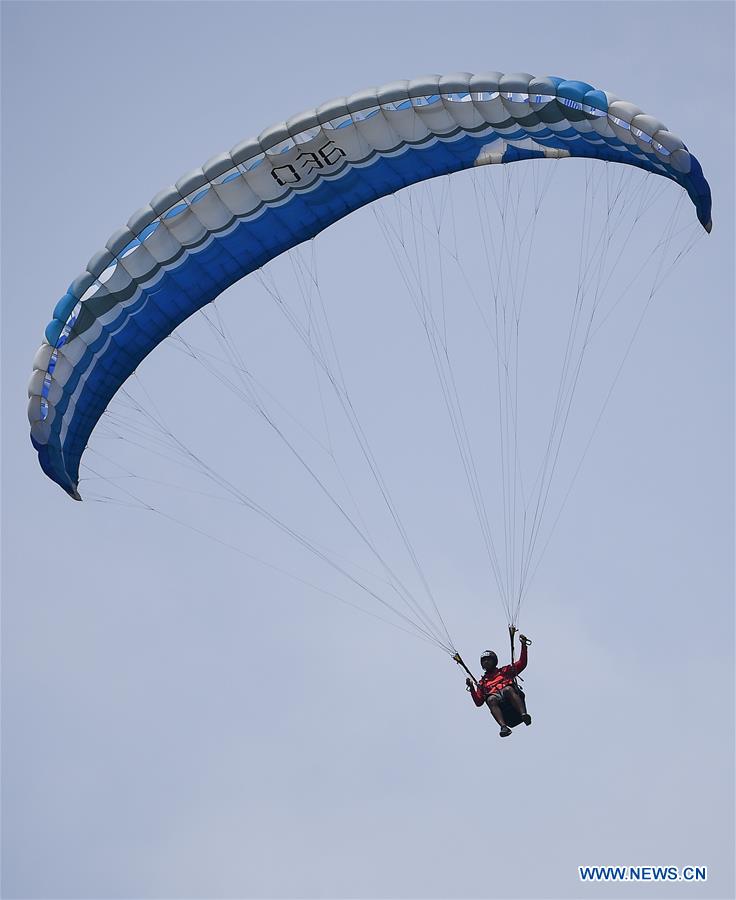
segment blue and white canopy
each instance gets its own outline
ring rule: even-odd
[[[579,80],[494,73],[479,75],[463,73],[395,82],[338,99],[276,125],[212,159],[157,195],[108,240],[58,302],[33,365],[28,408],[32,440],[44,472],[77,500],[80,461],[93,429],[113,396],[140,363],[177,326],[239,279],[364,205],[420,181],[475,166],[540,158],[584,157],[632,165],[674,180],[686,190],[706,231],[711,229],[711,194],[698,161],[663,124],[634,105]]]

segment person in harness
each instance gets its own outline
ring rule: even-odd
[[[531,717],[527,712],[524,695],[517,687],[515,683],[516,676],[527,667],[527,647],[530,642],[524,635],[518,635],[522,646],[519,660],[509,665],[499,668],[497,654],[490,650],[484,651],[480,659],[484,674],[476,685],[471,678],[466,678],[466,685],[476,706],[480,707],[487,704],[495,720],[500,727],[500,737],[511,736],[511,729],[508,725],[504,716],[504,705],[518,714],[518,719],[528,726],[531,722]]]

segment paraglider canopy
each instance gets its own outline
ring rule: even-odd
[[[57,303],[33,363],[28,409],[32,442],[44,472],[77,501],[80,460],[94,428],[113,396],[145,357],[183,321],[217,297],[228,286],[362,206],[413,183],[476,166],[536,159],[578,157],[616,162],[661,175],[679,184],[689,195],[705,231],[711,228],[711,195],[699,163],[683,143],[659,121],[633,105],[582,81],[495,72],[481,75],[462,73],[394,82],[330,102],[278,124],[216,157],[159,193],[107,241]]]

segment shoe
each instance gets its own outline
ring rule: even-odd
[[[527,726],[531,725],[532,720],[530,714],[526,714],[522,716],[522,722]]]
[[[510,736],[512,733],[511,729],[507,726],[503,726],[505,727],[502,727],[499,733],[500,737],[503,737]]]

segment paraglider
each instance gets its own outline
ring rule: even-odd
[[[484,673],[479,680],[474,678],[458,653],[454,660],[467,671],[466,687],[476,707],[487,706],[500,729],[499,737],[509,737],[512,733],[512,728],[521,723],[527,726],[531,725],[532,720],[527,710],[525,693],[518,684],[518,676],[525,670],[528,660],[528,647],[532,642],[524,634],[518,634],[522,648],[519,660],[514,660],[514,638],[516,630],[512,625],[509,629],[511,642],[512,662],[508,665],[498,668],[498,655],[492,650],[485,650],[480,657],[480,663]]]
[[[210,160],[158,194],[107,241],[57,303],[35,357],[28,391],[31,440],[43,472],[75,500],[80,500],[80,464],[98,422],[142,361],[186,320],[212,303],[230,286],[307,241],[360,208],[409,186],[461,171],[520,162],[575,158],[661,176],[684,189],[705,232],[711,231],[711,193],[698,161],[679,138],[636,106],[580,80],[494,72],[478,76],[465,73],[394,82],[321,105],[274,126]],[[512,639],[512,664],[500,668],[494,653],[483,654],[483,678],[468,685],[476,706],[487,705],[505,737],[517,723],[531,724],[517,676],[526,667],[528,639],[522,635],[520,660],[513,660],[513,642],[520,606],[534,572],[531,559],[539,549],[539,529],[585,349],[591,339],[594,314],[611,275],[605,256],[615,229],[608,220],[597,241],[584,234],[580,249],[601,254],[594,265],[582,265],[549,440],[529,497],[524,496],[517,450],[518,326],[525,282],[520,259],[533,260],[532,232],[502,208],[509,231],[495,261],[501,260],[489,317],[483,319],[497,353],[505,547],[498,553],[491,534],[482,488],[458,398],[446,340],[430,310],[420,303],[418,309],[440,379],[491,568],[506,612]],[[422,607],[403,578],[379,551],[369,532],[328,489],[313,466],[285,439],[287,446],[380,571],[372,582],[305,534],[254,501],[228,479],[219,476],[162,427],[158,447],[172,448],[245,506],[258,513],[398,617],[398,627],[409,628],[463,665],[345,386],[318,340],[311,317],[308,328],[296,329],[343,410],[429,603]],[[283,435],[248,382],[244,391],[276,435]],[[583,298],[592,283],[594,298],[589,322],[581,324]],[[426,251],[411,273],[422,293],[423,268],[432,255]],[[605,213],[612,217],[623,191],[620,184]],[[672,221],[657,239],[667,249],[674,227]],[[506,278],[510,299],[497,297]],[[572,350],[576,337],[582,337],[579,359]],[[222,429],[230,437],[235,426],[227,420]],[[238,373],[246,382],[250,374],[243,365]]]

